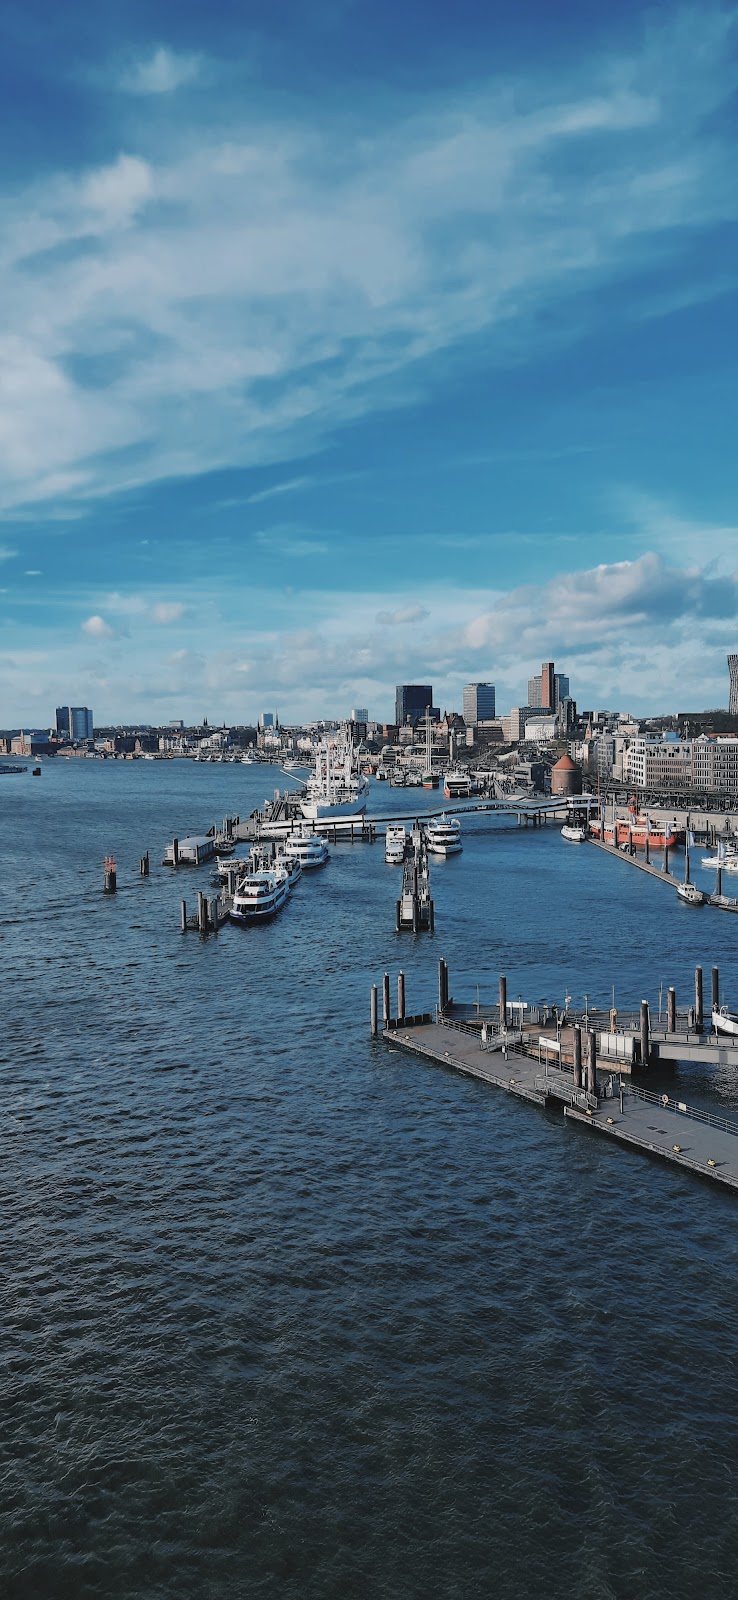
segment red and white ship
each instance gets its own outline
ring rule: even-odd
[[[626,816],[606,818],[593,818],[590,823],[590,831],[593,837],[603,839],[606,844],[645,849],[648,842],[648,849],[657,852],[673,848],[679,841],[677,833],[671,823],[655,823],[648,816],[638,812],[635,797],[630,802]]]

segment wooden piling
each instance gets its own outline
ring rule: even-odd
[[[198,891],[198,907],[197,911],[198,929],[203,934],[207,929],[207,919],[206,898],[202,890]]]
[[[396,902],[396,931],[401,932],[401,902],[398,898]]]
[[[722,893],[722,866],[719,865],[716,870],[716,883],[715,892],[716,896],[720,896]]]
[[[438,965],[438,1008],[441,1013],[444,1009],[444,968],[445,964],[443,958],[439,958]]]
[[[183,933],[187,931],[187,909],[186,902],[183,898],[181,902],[181,930]]]
[[[575,1024],[574,1029],[573,1079],[575,1089],[581,1089],[582,1085],[582,1032],[580,1024]]]
[[[674,987],[668,988],[667,1003],[667,1031],[672,1034],[676,1032],[676,991]]]
[[[371,1037],[376,1038],[378,1034],[378,990],[377,985],[373,985],[370,994],[370,1015]]]
[[[645,1068],[649,1065],[650,1055],[650,1024],[649,1005],[647,1000],[642,1000],[640,1008],[640,1033],[641,1055],[641,1065]]]
[[[179,859],[179,841],[176,837],[173,839],[172,852],[172,862],[175,867],[178,865]]]
[[[429,931],[434,932],[435,923],[434,910],[434,903],[433,899],[429,899]]]
[[[382,985],[383,1009],[383,1021],[386,1026],[390,1019],[390,981],[389,974],[385,972]]]
[[[117,876],[115,859],[111,856],[106,856],[104,863],[104,881],[103,892],[106,894],[115,894],[117,890]]]
[[[698,1029],[702,1029],[704,1025],[703,990],[703,974],[701,965],[695,968],[695,1021]]]
[[[663,871],[665,875],[669,875],[669,851],[668,846],[665,845],[664,852],[664,858]]]
[[[592,1029],[588,1029],[587,1082],[587,1093],[593,1095],[597,1093],[596,1073],[597,1051],[597,1037],[596,1032]]]
[[[507,1019],[507,986],[506,975],[499,975],[499,1021],[501,1029],[506,1027]]]
[[[713,1011],[719,1009],[720,1002],[719,995],[719,970],[717,966],[713,966],[711,976],[711,1007]]]
[[[397,1014],[398,1020],[403,1020],[406,1014],[405,989],[405,976],[402,970],[398,973],[397,986]]]

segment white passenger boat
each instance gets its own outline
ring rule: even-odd
[[[290,886],[286,870],[278,863],[273,866],[246,875],[239,884],[233,898],[233,903],[229,915],[234,922],[247,923],[266,920],[277,914],[289,898]]]
[[[369,778],[357,768],[352,743],[345,726],[338,735],[322,741],[317,750],[315,772],[308,780],[300,803],[303,816],[313,822],[362,816],[366,809],[369,792]]]
[[[703,892],[693,884],[684,882],[677,885],[677,893],[678,897],[688,904],[696,906],[704,905],[706,896]]]
[[[430,852],[445,856],[462,851],[461,826],[459,818],[447,818],[444,813],[440,818],[435,819],[430,822],[426,831],[427,847]]]
[[[290,855],[298,861],[302,870],[312,869],[323,865],[331,858],[326,843],[320,835],[305,833],[295,833],[289,838],[287,847]]]
[[[444,793],[447,798],[451,799],[468,798],[471,794],[471,779],[468,773],[459,768],[455,768],[446,772],[444,776]]]
[[[715,1031],[731,1035],[738,1036],[738,1015],[729,1011],[725,1005],[718,1008],[712,1007],[712,1023]]]
[[[291,889],[298,883],[302,876],[302,865],[298,855],[292,852],[289,847],[285,847],[285,849],[280,851],[277,858],[280,865],[283,865],[287,873],[289,884]]]
[[[385,859],[388,864],[401,864],[404,860],[407,836],[405,826],[401,824],[387,824],[385,836]]]
[[[586,831],[584,827],[566,824],[561,829],[561,836],[571,842],[586,842]]]

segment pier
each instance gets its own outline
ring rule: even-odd
[[[434,904],[430,891],[430,877],[427,842],[425,831],[417,822],[406,845],[401,896],[396,903],[396,930],[410,929],[414,932],[434,930]]]
[[[738,1067],[738,1040],[718,1035],[704,1036],[695,1007],[685,1014],[676,1012],[676,989],[669,989],[666,1024],[651,1028],[647,1001],[626,1017],[632,1032],[620,1035],[639,1045],[621,1060],[604,1053],[613,1034],[599,1030],[597,1012],[546,1032],[540,1009],[507,1002],[507,978],[499,977],[499,1005],[477,1010],[473,1016],[450,1000],[448,965],[441,958],[438,970],[438,1002],[434,1011],[404,1016],[406,1006],[404,973],[398,980],[398,1016],[390,1016],[390,977],[384,976],[382,994],[382,1035],[386,1043],[476,1079],[544,1110],[559,1109],[570,1125],[574,1124],[738,1192],[738,1122],[692,1106],[679,1098],[635,1085],[628,1074],[639,1057],[641,1066],[667,1061],[699,1061]],[[377,987],[371,992],[371,1033],[379,1035]],[[695,970],[695,994],[701,1010],[702,968]],[[719,994],[719,973],[712,968],[712,1000],[715,1005]]]

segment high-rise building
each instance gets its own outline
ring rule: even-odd
[[[495,686],[490,683],[484,682],[465,685],[463,691],[463,718],[467,727],[476,726],[479,722],[492,721],[495,716]]]
[[[544,675],[547,679],[547,687],[550,687],[550,678],[547,672],[548,667],[553,669],[553,663],[546,663],[542,669],[542,673],[528,680],[528,705],[537,708],[558,709],[561,702],[569,696],[570,690],[569,677],[563,674],[553,672],[553,698],[549,707],[543,698]]]
[[[263,712],[261,720],[261,725],[263,729],[270,729],[274,728],[275,722],[275,714],[271,712]]]
[[[542,663],[541,674],[541,709],[555,710],[555,680],[554,663],[551,661]]]
[[[727,658],[730,678],[729,711],[730,715],[738,715],[738,654],[730,654]]]
[[[369,721],[367,708],[360,707],[358,708],[352,708],[350,715],[350,720],[355,723],[365,724]]]
[[[427,709],[432,709],[433,691],[430,685],[412,685],[396,685],[395,721],[399,727],[403,726],[409,718],[412,723],[419,721]]]
[[[65,706],[56,708],[56,728],[59,735],[74,741],[82,741],[94,738],[93,711],[86,707],[76,707]]]

